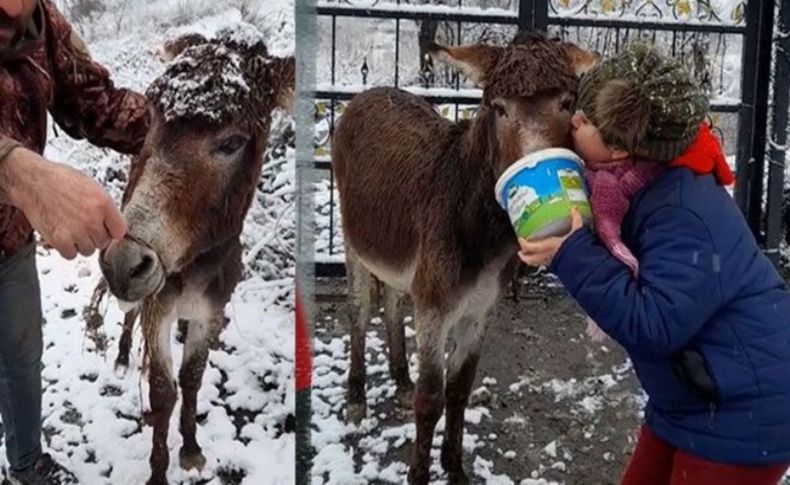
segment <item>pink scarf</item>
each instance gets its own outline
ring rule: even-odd
[[[590,190],[590,201],[595,229],[601,241],[615,257],[629,267],[635,278],[638,274],[638,261],[621,239],[621,224],[630,206],[631,198],[658,177],[666,168],[666,164],[644,161],[634,162],[629,160],[608,163],[588,162],[585,177]]]
[[[621,236],[621,224],[630,206],[631,198],[643,188],[647,186],[667,168],[659,163],[645,161],[635,162],[624,160],[623,161],[606,163],[588,162],[585,177],[590,190],[590,201],[595,229],[600,239],[613,256],[625,264],[636,278],[639,268],[638,260],[623,242]],[[594,321],[588,317],[586,334],[594,341],[602,342],[607,336]]]

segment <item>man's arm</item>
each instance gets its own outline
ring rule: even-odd
[[[48,161],[37,153],[23,147],[12,139],[0,135],[0,204],[6,204],[19,208],[42,237],[67,259],[73,259],[78,253],[88,256],[96,249],[104,249],[112,239],[120,239],[126,234],[126,224],[111,198],[94,180],[69,166]]]
[[[9,155],[12,150],[21,146],[21,144],[15,140],[11,138],[4,135],[0,134],[0,165],[5,158]],[[2,197],[2,184],[0,184],[0,197]]]
[[[70,25],[49,0],[44,0],[41,4],[45,11],[49,31],[48,44],[53,64],[54,103],[51,110],[54,120],[73,138],[85,138],[97,146],[108,147],[125,154],[138,154],[141,148],[149,125],[146,97],[132,91],[115,87],[106,69],[91,59],[88,53],[79,47]]]
[[[10,137],[0,134],[0,204],[17,206],[16,200],[19,198],[15,195],[18,189],[18,174],[13,168],[9,169],[7,160],[11,155],[14,150],[23,147],[20,143]]]

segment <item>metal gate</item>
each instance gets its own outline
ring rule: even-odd
[[[456,72],[441,70],[422,60],[414,34],[420,22],[429,20],[439,26],[447,43],[466,43],[488,38],[505,42],[519,29],[543,31],[577,43],[605,55],[615,52],[630,38],[645,37],[686,62],[697,78],[711,90],[711,122],[736,166],[735,198],[753,231],[769,255],[777,262],[782,233],[782,216],[790,75],[790,2],[753,0],[734,4],[728,11],[717,11],[708,0],[585,0],[473,0],[448,0],[452,5],[420,4],[403,1],[345,0],[317,2],[319,42],[317,48],[319,61],[316,94],[316,121],[318,129],[314,165],[324,176],[325,189],[317,202],[319,227],[316,260],[316,277],[343,276],[344,270],[336,200],[329,158],[333,128],[346,103],[358,92],[378,84],[403,87],[427,98],[446,116],[457,119],[472,116],[482,93],[464,84]],[[781,34],[774,37],[774,22],[779,24]],[[733,73],[734,63],[740,65],[740,77]],[[382,35],[394,41],[394,46],[381,39]],[[343,56],[351,51],[357,56]]]

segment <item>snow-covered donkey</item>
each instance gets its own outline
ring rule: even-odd
[[[517,242],[505,212],[498,207],[494,197],[495,182],[508,166],[529,152],[553,146],[567,146],[570,142],[570,120],[579,74],[595,62],[595,56],[571,44],[546,39],[540,35],[523,33],[505,48],[481,44],[458,47],[443,47],[430,40],[423,51],[457,68],[483,89],[483,100],[474,119],[457,124],[442,118],[426,100],[395,88],[375,88],[358,95],[348,104],[333,137],[332,161],[338,185],[352,303],[351,348],[347,417],[354,422],[365,417],[365,329],[374,309],[371,273],[393,290],[411,294],[414,305],[420,371],[413,398],[416,438],[408,482],[426,485],[430,479],[431,451],[435,426],[446,408],[446,430],[440,458],[451,484],[469,483],[462,466],[464,413],[475,376],[487,314],[515,266]],[[402,397],[411,393],[401,320],[387,319],[390,368]],[[445,359],[445,344],[451,334],[454,342],[449,359]],[[393,297],[387,297],[387,307],[397,307]]]
[[[206,463],[196,439],[196,402],[211,343],[224,325],[223,310],[242,275],[240,232],[260,177],[271,121],[271,112],[278,107],[290,107],[293,97],[295,59],[270,57],[263,40],[250,29],[225,29],[210,41],[193,35],[185,42],[170,43],[170,55],[178,54],[147,91],[151,112],[151,127],[139,158],[133,163],[123,201],[123,212],[130,228],[126,239],[111,244],[100,256],[101,269],[113,295],[135,308],[126,314],[127,353],[132,321],[140,314],[149,375],[151,412],[145,418],[154,427],[150,484],[165,484],[169,459],[167,437],[170,418],[177,399],[177,387],[171,361],[170,338],[174,321],[188,321],[183,360],[177,378],[182,392],[180,465],[185,469],[200,468]]]

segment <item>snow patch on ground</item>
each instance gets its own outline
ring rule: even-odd
[[[344,416],[349,363],[348,348],[349,337],[323,339],[319,336],[314,339],[313,406],[313,445],[317,451],[313,467],[313,484],[404,483],[409,464],[392,457],[394,453],[413,443],[415,436],[415,427],[411,413],[406,413],[395,406],[395,382],[390,379],[386,357],[386,346],[377,329],[368,330],[366,341],[367,399],[368,415],[358,427],[346,423]],[[476,451],[485,446],[483,438],[474,433],[474,426],[491,417],[486,407],[472,406],[465,413],[466,428],[463,443],[466,459],[474,455]],[[474,464],[472,480],[494,484],[514,483],[506,477],[496,475],[493,464],[479,457]],[[432,483],[446,483],[446,477],[438,460],[445,423],[443,416],[438,423],[433,442]],[[391,425],[383,421],[391,416],[380,409],[385,408],[399,414],[399,424]],[[410,361],[410,373],[414,381],[417,376],[417,360],[413,357]],[[407,341],[414,338],[413,328],[407,323]],[[361,456],[362,467],[355,467],[355,456]],[[348,443],[354,437],[358,438],[355,448]]]
[[[408,470],[411,448],[415,437],[414,414],[400,409],[396,403],[396,387],[389,375],[383,329],[379,318],[373,318],[366,337],[367,395],[368,414],[358,427],[346,423],[344,418],[349,364],[349,338],[328,329],[336,328],[339,322],[328,317],[319,324],[314,342],[313,407],[313,445],[317,454],[313,468],[313,484],[404,483]],[[491,411],[484,405],[498,384],[498,379],[484,375],[481,380],[483,384],[474,390],[465,417],[466,422],[464,439],[465,461],[472,482],[491,484],[552,484],[540,477],[548,470],[564,472],[572,456],[560,436],[551,441],[536,445],[542,463],[527,477],[511,477],[497,469],[497,460],[526,460],[527,447],[517,452],[498,448],[496,433],[482,434],[482,429],[491,418]],[[570,406],[572,414],[589,425],[584,429],[591,432],[595,430],[596,415],[606,403],[634,401],[640,406],[644,404],[644,396],[624,391],[618,384],[632,373],[630,363],[626,362],[607,370],[601,375],[580,380],[524,376],[512,384],[502,383],[502,388],[519,399],[530,400],[529,393],[539,393],[551,397],[555,402]],[[447,478],[438,462],[445,422],[443,417],[438,423],[432,451],[432,483],[445,483]],[[515,413],[505,420],[518,435],[528,426],[528,417]],[[414,335],[412,322],[409,318],[406,325],[407,345],[412,348]],[[417,356],[411,355],[410,373],[414,381],[417,376]]]
[[[139,368],[142,359],[141,336],[137,326],[130,367],[125,376],[117,377],[112,367],[123,317],[114,300],[106,305],[104,330],[110,343],[107,353],[99,351],[86,336],[81,314],[100,276],[97,260],[83,258],[67,263],[52,251],[38,248],[44,317],[43,423],[48,451],[77,475],[81,483],[142,483],[148,478],[152,428],[142,423],[142,412],[148,408],[148,385]],[[178,430],[179,403],[170,422],[169,443],[172,462],[167,476],[172,483],[223,483],[223,477],[237,474],[245,478],[230,483],[292,483],[294,476],[294,435],[288,422],[294,410],[293,377],[293,338],[291,309],[275,302],[291,291],[287,279],[274,285],[257,277],[251,277],[240,284],[226,310],[230,322],[220,336],[220,349],[211,352],[198,399],[199,424],[196,436],[209,463],[201,474],[184,472],[178,465],[177,453],[181,440]],[[182,347],[174,338],[172,344],[175,369],[180,364]],[[0,446],[0,461],[5,465],[5,450]]]

